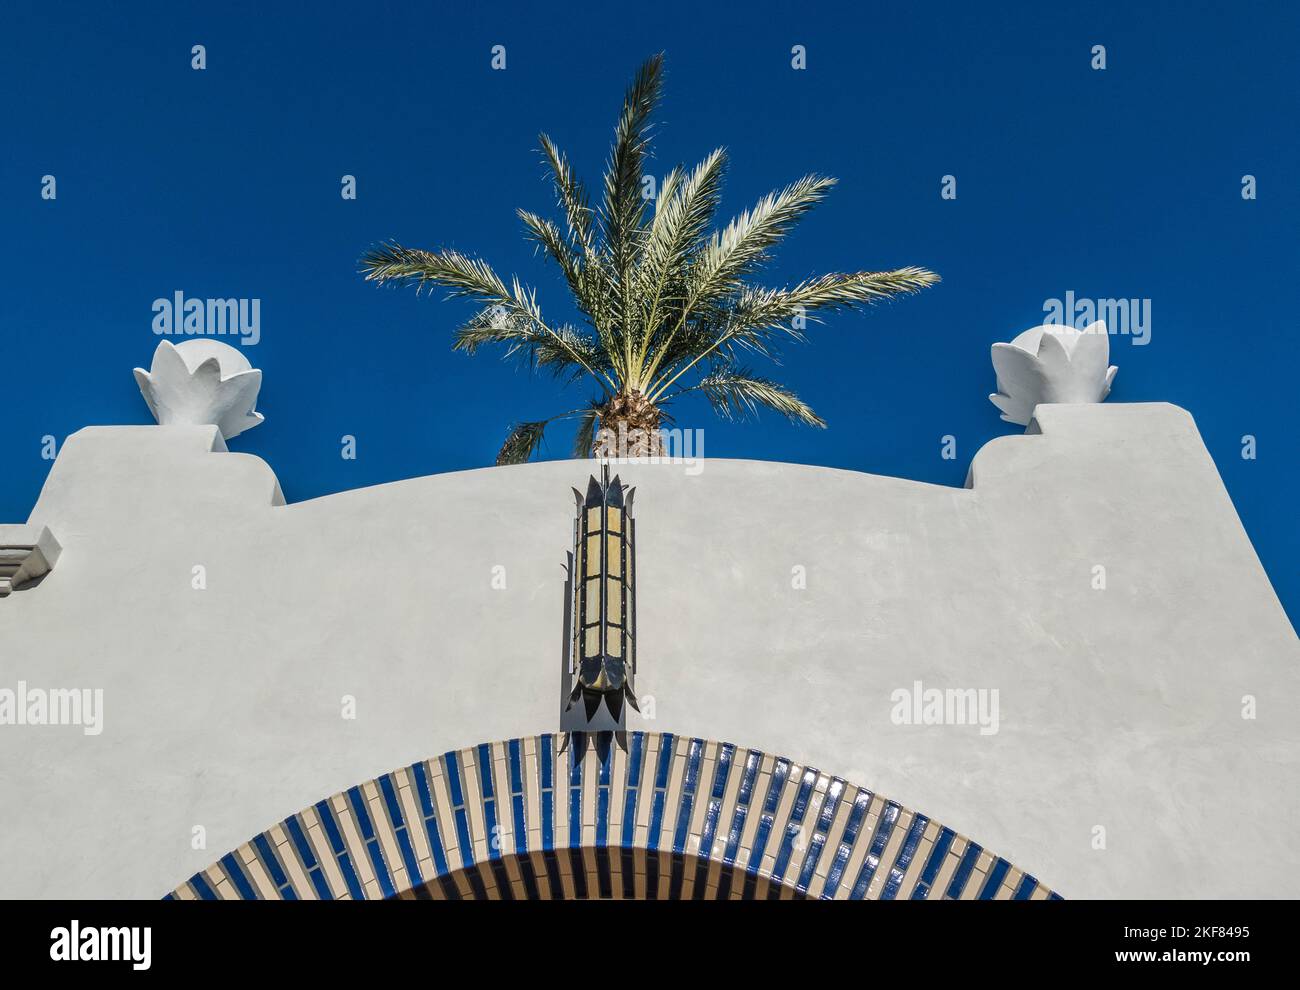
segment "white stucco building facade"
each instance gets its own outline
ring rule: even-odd
[[[1160,404],[1039,406],[1026,434],[995,439],[976,454],[965,489],[800,465],[709,459],[695,475],[674,464],[617,466],[638,489],[640,669],[631,729],[689,740],[726,740],[881,794],[983,844],[1065,897],[1279,897],[1300,894],[1300,856],[1290,835],[1300,802],[1300,647],[1188,412]],[[593,462],[561,461],[418,478],[286,505],[271,465],[226,449],[215,426],[89,427],[67,438],[27,524],[50,532],[60,548],[52,570],[0,599],[0,689],[102,689],[102,724],[94,735],[75,725],[0,725],[0,892],[9,897],[159,897],[298,810],[417,760],[559,730],[565,558],[574,506],[568,488],[585,484]],[[898,712],[918,689],[996,691],[996,724],[912,724]],[[808,868],[822,885],[849,811],[827,812],[826,856]],[[926,886],[920,854],[899,872],[904,893]],[[533,783],[522,789],[518,823],[541,806]],[[816,783],[810,822],[831,793]],[[400,838],[377,846],[400,866]],[[739,785],[723,780],[717,798],[724,806]],[[514,752],[477,749],[506,767]],[[454,838],[455,799],[441,820]],[[778,793],[782,813],[801,799]],[[476,809],[467,828],[487,829]]]

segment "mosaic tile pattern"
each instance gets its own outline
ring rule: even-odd
[[[1034,900],[1060,898],[1033,877],[941,824],[861,787],[781,757],[718,742],[669,734],[633,732],[626,752],[615,747],[603,761],[591,747],[579,761],[577,744],[559,752],[564,736],[551,734],[480,745],[410,765],[344,791],[291,816],[201,871],[166,896],[170,899],[279,899],[752,898]]]

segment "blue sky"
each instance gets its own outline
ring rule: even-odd
[[[0,8],[0,208],[0,359],[8,402],[0,433],[0,520],[25,520],[49,468],[40,441],[90,425],[152,422],[129,372],[154,351],[151,301],[174,293],[261,299],[262,339],[245,353],[264,371],[263,424],[231,445],[269,460],[291,501],[406,477],[491,464],[508,423],[582,405],[590,389],[561,390],[484,354],[469,359],[448,344],[468,305],[363,283],[356,258],[380,239],[473,252],[538,286],[544,310],[565,311],[563,283],[522,238],[515,208],[552,211],[535,135],[546,129],[594,184],[626,82],[647,54],[667,53],[667,90],[657,131],[657,173],[726,145],[731,156],[726,215],[807,171],[838,176],[840,187],[792,236],[767,275],[774,285],[822,271],[923,265],[943,275],[941,286],[862,316],[836,316],[772,369],[831,423],[825,432],[788,425],[772,415],[740,426],[717,421],[703,404],[674,408],[680,426],[705,426],[707,455],[798,461],[960,486],[972,455],[988,439],[1014,431],[986,400],[994,385],[988,347],[1042,321],[1045,300],[1064,296],[1150,299],[1150,342],[1112,337],[1113,401],[1169,400],[1191,410],[1292,621],[1300,612],[1300,527],[1295,526],[1297,322],[1293,293],[1300,264],[1300,92],[1294,66],[1300,23],[1296,4],[1057,4],[937,5],[736,4],[212,4],[207,12],[161,4],[81,5],[11,2]],[[567,456],[570,435],[558,430],[546,456]],[[358,199],[340,198],[341,175],[357,176]],[[207,69],[190,69],[192,45],[206,45]],[[56,176],[57,200],[41,200],[41,176]],[[957,199],[940,199],[941,176],[957,177]],[[342,435],[357,437],[357,459],[340,458]],[[794,44],[807,47],[807,70],[790,68]],[[1106,45],[1106,70],[1091,69],[1092,45]],[[1242,200],[1244,174],[1256,175],[1258,199]],[[956,437],[957,459],[941,459],[942,436]],[[506,71],[489,67],[496,44],[506,46]],[[1256,437],[1257,459],[1240,456],[1245,434]]]

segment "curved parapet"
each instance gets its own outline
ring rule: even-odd
[[[1189,414],[1169,404],[1040,404],[1030,435],[998,438],[975,455],[972,488],[960,489],[839,470],[745,460],[619,465],[621,480],[637,487],[637,710],[627,711],[627,730],[739,741],[836,771],[971,836],[1068,891],[1071,897],[1267,897],[1294,891],[1300,872],[1287,823],[1300,815],[1300,648]],[[591,461],[549,462],[429,476],[283,505],[266,463],[226,451],[215,426],[83,429],[65,442],[29,523],[55,534],[63,550],[54,571],[0,601],[0,724],[0,781],[0,888],[22,897],[154,897],[286,814],[423,754],[565,729],[566,558],[573,545],[573,485],[587,482]],[[68,697],[103,697],[93,720],[18,724],[19,699]],[[667,820],[677,823],[681,792],[665,794]],[[1232,819],[1201,813],[1205,796]],[[768,853],[789,815],[776,813]]]
[[[588,899],[1060,899],[1033,877],[953,830],[853,782],[756,750],[667,733],[630,733],[627,750],[588,751],[554,734],[483,744],[412,764],[334,795],[282,821],[217,861],[166,896],[177,899]]]

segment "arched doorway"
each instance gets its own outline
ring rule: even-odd
[[[174,899],[597,898],[1058,899],[1033,877],[952,830],[857,784],[761,751],[669,733],[632,732],[625,749],[586,749],[555,733],[484,744],[414,763],[348,789],[298,812],[229,853],[166,895]]]
[[[719,861],[683,853],[649,855],[641,849],[587,847],[542,854],[540,870],[531,857],[511,853],[490,864],[488,877],[477,867],[464,868],[397,895],[402,899],[521,899],[674,899],[719,900],[732,898],[807,899],[807,894],[790,885],[771,883],[767,878]]]

